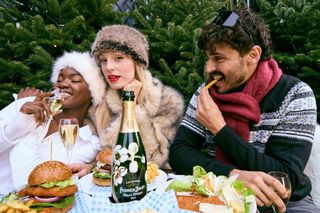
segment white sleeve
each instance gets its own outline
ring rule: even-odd
[[[36,124],[33,115],[27,115],[20,112],[20,109],[23,104],[28,101],[32,101],[35,97],[30,97],[21,99],[15,101],[0,111],[0,153],[1,153],[7,150],[18,142],[15,140],[23,136],[31,130],[36,128]]]
[[[37,141],[38,141],[35,136],[32,140],[32,138],[25,139],[21,143],[17,143],[10,151],[10,163],[12,174],[12,180],[15,190],[19,190],[24,187],[27,183],[28,177],[30,173],[34,167],[42,162],[39,155],[39,148],[38,150],[39,145]]]
[[[75,162],[84,163],[90,163],[94,161],[98,153],[102,148],[100,144],[99,138],[93,134],[92,133],[88,125],[84,127],[80,128],[79,137],[78,141],[73,152],[73,158]]]

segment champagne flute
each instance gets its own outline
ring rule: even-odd
[[[280,182],[285,188],[287,192],[287,197],[282,199],[286,206],[290,198],[291,194],[291,184],[288,175],[285,173],[284,172],[272,171],[273,172],[269,172],[268,174],[273,177],[280,181]],[[274,205],[272,205],[272,207],[275,213],[277,213],[279,212],[276,206]]]
[[[50,97],[47,97],[47,100],[46,100],[48,104],[52,114],[50,115],[50,119],[52,120],[54,115],[57,113],[62,106],[63,104],[63,99],[60,95],[60,90],[57,88],[53,90],[54,96]]]
[[[68,119],[60,119],[59,126],[59,133],[65,148],[67,152],[67,160],[68,164],[70,164],[70,160],[72,157],[72,150],[76,141],[78,134],[79,130],[79,126],[77,118],[70,118]]]

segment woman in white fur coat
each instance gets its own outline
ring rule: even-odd
[[[105,83],[99,69],[88,52],[74,52],[66,52],[54,62],[51,78],[54,88],[60,88],[60,94],[64,99],[61,112],[54,115],[50,120],[48,116],[51,112],[44,98],[53,95],[52,93],[38,93],[36,97],[27,97],[19,99],[15,101],[0,111],[0,197],[12,191],[18,191],[28,183],[28,176],[34,167],[43,162],[51,159],[68,163],[66,156],[66,151],[60,137],[58,130],[59,121],[63,118],[77,118],[79,122],[79,134],[73,149],[73,153],[69,167],[75,175],[81,177],[91,172],[97,153],[101,150],[100,143],[93,126],[87,118],[87,111],[91,105],[95,106],[101,103],[104,97]]]
[[[123,25],[112,25],[103,27],[98,33],[91,49],[91,53],[101,70],[107,82],[107,89],[104,102],[97,107],[91,108],[90,113],[96,125],[102,145],[113,148],[116,142],[120,126],[122,110],[122,101],[120,94],[123,89],[130,90],[134,90],[136,103],[136,115],[138,122],[140,133],[144,146],[146,152],[147,160],[157,164],[160,167],[168,167],[167,163],[169,147],[175,135],[177,126],[181,120],[184,110],[183,98],[177,91],[170,87],[164,85],[147,70],[148,62],[148,44],[146,39],[140,32],[133,28]]]

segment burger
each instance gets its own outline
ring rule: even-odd
[[[97,166],[93,169],[93,183],[99,186],[110,186],[111,184],[111,174],[112,154],[112,149],[106,149],[99,152],[96,158],[97,162]]]
[[[78,190],[78,189],[72,176],[72,172],[67,165],[61,162],[57,161],[47,161],[40,164],[33,169],[29,175],[28,180],[28,185],[17,193],[20,196],[27,196],[34,201],[30,207],[30,208],[43,211],[47,213],[64,213],[71,209],[74,203],[75,199],[74,195]]]

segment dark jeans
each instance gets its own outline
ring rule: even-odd
[[[291,201],[288,203],[286,213],[320,213],[320,209],[315,205],[311,197],[312,196],[308,196],[303,199],[299,201]],[[258,208],[260,213],[273,213],[273,211],[271,207],[267,207],[261,208],[260,207]]]

